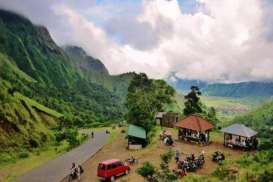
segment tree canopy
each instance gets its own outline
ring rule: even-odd
[[[154,117],[157,112],[162,111],[164,104],[167,104],[173,102],[172,98],[174,97],[175,90],[164,81],[162,80],[157,80],[149,79],[146,74],[142,73],[135,75],[130,84],[128,89],[128,93],[126,101],[126,104],[128,111],[126,115],[128,122],[145,128],[148,133],[155,124]]]
[[[191,86],[191,91],[184,97],[185,99],[184,105],[185,105],[184,111],[184,115],[187,115],[195,113],[202,113],[202,109],[200,99],[201,92],[199,88],[200,87],[195,86]]]

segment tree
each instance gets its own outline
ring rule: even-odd
[[[201,92],[197,86],[191,86],[191,91],[184,97],[185,99],[184,105],[185,105],[184,111],[184,115],[187,115],[195,113],[202,113],[202,111],[200,99]]]
[[[128,111],[126,115],[126,118],[128,122],[145,128],[146,131],[149,132],[155,124],[154,117],[157,112],[162,110],[164,105],[172,102],[172,98],[175,92],[173,88],[166,83],[165,81],[161,80],[153,80],[148,78],[146,74],[142,73],[135,75],[130,84],[128,88],[128,92],[126,102],[126,104]]]

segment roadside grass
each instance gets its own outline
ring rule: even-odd
[[[67,142],[63,142],[58,146],[54,146],[54,145],[40,149],[36,151],[30,152],[28,157],[24,158],[19,158],[13,163],[1,164],[0,167],[0,181],[3,182],[9,182],[14,181],[17,177],[22,175],[43,164],[50,160],[51,160],[64,153],[68,147],[68,143]]]
[[[109,137],[108,138],[108,143],[110,144],[117,138],[119,134],[122,130],[122,129],[126,129],[124,127],[120,127],[114,126],[110,127],[109,125],[109,127],[105,127],[91,128],[81,128],[79,131],[79,133],[90,135],[91,132],[104,131],[108,130],[110,133]]]

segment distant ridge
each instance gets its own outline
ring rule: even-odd
[[[211,83],[199,80],[193,80],[181,79],[176,77],[174,78],[167,78],[168,83],[174,87],[179,91],[181,92],[185,92],[189,91],[191,86],[193,85],[197,86],[202,90],[203,94],[211,96],[232,97],[238,98],[245,97],[269,97],[273,96],[273,82],[257,81],[242,82],[236,83]]]

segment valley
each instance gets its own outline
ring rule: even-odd
[[[134,182],[145,181],[153,182],[193,181],[214,182],[272,182],[273,178],[273,133],[273,81],[248,81],[232,83],[211,82],[199,80],[181,79],[174,74],[164,79],[155,79],[146,73],[130,72],[112,75],[101,59],[94,57],[81,47],[77,45],[58,45],[45,26],[37,25],[25,16],[0,8],[0,181],[7,182],[16,181],[24,176],[30,175],[32,180],[40,176],[34,171],[41,168],[46,169],[47,165],[56,162],[59,166],[60,174],[51,170],[41,170],[45,180],[51,181],[49,175],[56,176],[56,182],[67,181],[70,165],[73,161],[83,165],[84,171],[81,181],[98,181],[97,173],[98,163],[108,159],[117,158],[123,161],[132,156],[138,158],[138,163],[131,166],[130,174],[116,179],[121,182],[130,181]],[[257,148],[252,150],[231,148],[223,145],[224,135],[220,130],[238,122],[254,130],[256,140],[256,130],[258,141]],[[187,175],[182,178],[175,176],[173,170],[179,167],[174,160],[175,151],[181,151],[181,158],[186,160],[190,154],[198,155],[203,152],[205,163],[198,169],[192,172],[186,171]],[[196,132],[194,139],[198,139],[197,143],[185,141],[178,137],[185,128],[175,125],[189,117],[198,117],[205,121],[207,129],[202,130],[199,118],[196,124],[191,119],[189,126],[190,135]],[[212,155],[217,151],[222,152],[227,158],[221,163],[212,162]],[[160,135],[167,129],[171,134],[173,144],[168,146],[164,139],[160,140]],[[161,113],[170,114],[170,127],[161,126],[165,116]],[[138,130],[131,137],[128,130],[131,125]],[[202,134],[206,137],[207,143],[200,143]],[[138,150],[128,150],[130,145],[142,149]],[[146,168],[147,161],[153,170]],[[91,138],[91,132],[95,132],[95,138]],[[100,138],[96,138],[97,133],[100,133]],[[193,127],[201,127],[194,131]],[[148,179],[155,176],[154,181]],[[160,112],[162,117],[157,117]],[[150,172],[154,174],[145,175]]]

